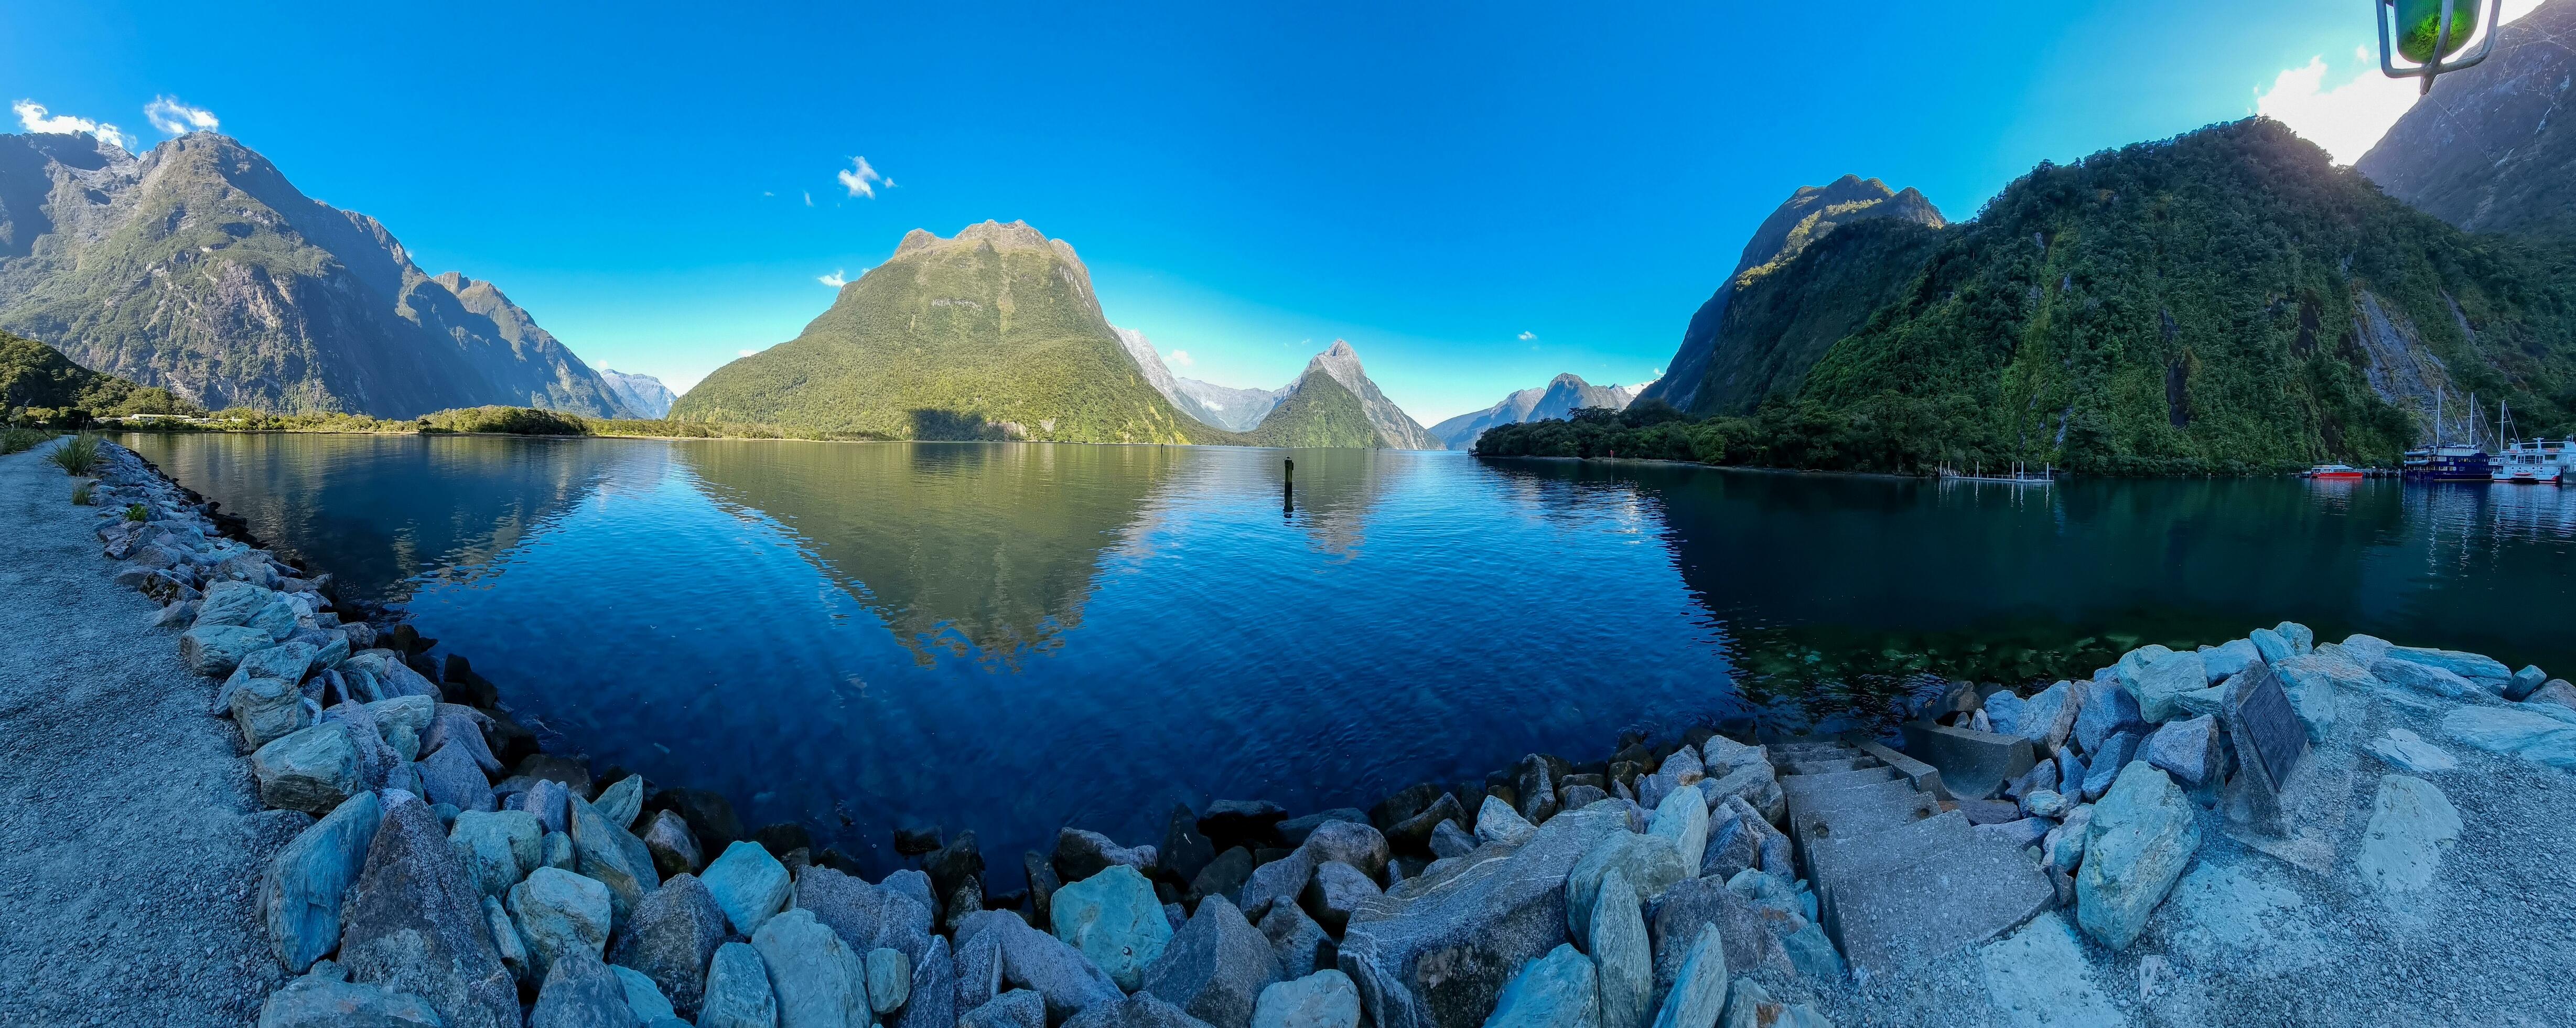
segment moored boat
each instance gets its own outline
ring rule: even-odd
[[[2345,464],[2321,464],[2313,467],[2303,474],[2305,478],[2319,480],[2358,480],[2365,477],[2365,471]]]

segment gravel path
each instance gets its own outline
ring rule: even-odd
[[[42,448],[0,458],[0,1025],[244,1025],[254,1022],[263,997],[284,978],[255,915],[255,888],[266,858],[298,829],[302,814],[259,811],[248,770],[222,722],[204,712],[211,688],[179,664],[175,630],[150,628],[154,602],[109,580],[114,566],[100,555],[94,509],[68,503],[72,480],[42,458]]]

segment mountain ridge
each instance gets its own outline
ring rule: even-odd
[[[488,282],[424,272],[381,222],[307,198],[267,159],[227,136],[199,131],[167,140],[138,157],[88,135],[0,135],[0,328],[50,343],[83,366],[155,386],[211,408],[240,405],[290,412],[345,411],[395,417],[487,404],[534,406],[600,417],[622,413],[597,374]]]
[[[2576,0],[2552,0],[2498,29],[2495,52],[2481,65],[2439,76],[2429,94],[2409,108],[2353,166],[2391,196],[2467,231],[2524,233],[2576,239],[2576,130],[2566,108],[2576,105],[2576,21]]]
[[[1498,425],[1569,417],[1574,410],[1589,408],[1624,410],[1636,399],[1640,387],[1616,386],[1593,386],[1576,374],[1560,373],[1543,386],[1517,390],[1493,406],[1447,419],[1427,429],[1427,434],[1450,450],[1470,449],[1480,435]]]

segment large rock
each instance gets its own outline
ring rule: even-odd
[[[612,931],[611,896],[608,887],[592,879],[555,868],[539,868],[509,890],[506,905],[528,947],[532,971],[541,978],[549,974],[554,963],[569,954],[584,953],[597,957],[602,953]]]
[[[2270,665],[2278,682],[2305,728],[2311,743],[2323,741],[2332,727],[2339,708],[2338,696],[2345,690],[2361,693],[2378,688],[2382,684],[2365,666],[2351,659],[2336,648],[2333,652],[2313,651]]]
[[[1549,764],[1543,756],[1531,753],[1520,761],[1513,772],[1513,784],[1518,801],[1517,810],[1524,819],[1534,824],[1542,824],[1557,812],[1557,790]],[[1367,987],[1363,984],[1364,996]]]
[[[2460,815],[2438,788],[2418,778],[2392,774],[2383,776],[2360,851],[2354,860],[2363,880],[2384,892],[2419,890],[2431,884],[2443,852],[2458,840],[2464,826]]]
[[[245,658],[221,688],[245,749],[252,750],[312,723],[299,687],[314,649],[296,641],[253,652]]]
[[[361,875],[345,905],[338,962],[350,970],[353,980],[421,996],[450,1028],[515,1028],[521,1020],[513,976],[498,954],[477,890],[467,878],[434,814],[416,799],[391,803],[378,828]]]
[[[1698,938],[1692,943],[1653,1023],[1654,1028],[1691,1028],[1713,1024],[1726,1007],[1729,983],[1725,946],[1716,927],[1702,928]]]
[[[1736,765],[1722,777],[1701,780],[1697,785],[1711,812],[1731,799],[1739,799],[1761,814],[1766,819],[1777,819],[1786,817],[1785,796],[1772,766],[1765,760]]]
[[[2123,950],[2143,932],[2147,919],[2195,856],[2201,839],[2196,807],[2161,769],[2135,761],[2121,772],[2116,783],[2095,807],[2083,862],[2076,876],[2079,924],[2085,932],[2110,949]]]
[[[1209,1028],[1206,1024],[1177,1007],[1149,993],[1139,993],[1122,999],[1095,1004],[1064,1023],[1062,1028]]]
[[[2392,647],[2386,652],[2385,659],[2401,661],[2439,669],[2464,679],[2479,683],[2480,690],[2500,694],[2515,675],[2506,665],[2487,656],[2466,652],[2414,647]]]
[[[183,662],[194,673],[209,677],[227,676],[251,653],[272,646],[274,642],[265,631],[242,626],[224,625],[199,625],[183,632],[180,639],[180,655]]]
[[[383,812],[373,792],[353,797],[309,827],[278,852],[263,875],[260,887],[260,913],[271,939],[273,952],[289,971],[299,974],[338,946],[342,929],[341,912],[346,892],[361,873]]]
[[[2121,771],[2134,760],[2144,736],[2136,732],[2124,732],[2106,738],[2097,750],[2092,751],[2092,762],[2082,783],[2081,794],[2085,800],[2098,800],[2112,787]],[[2066,792],[2071,797],[2075,792]]]
[[[1742,971],[1760,967],[1786,968],[1789,960],[1778,939],[1788,931],[1771,929],[1777,912],[1762,908],[1726,887],[1723,880],[1704,877],[1683,882],[1668,891],[1654,906],[1648,923],[1653,953],[1655,989],[1660,996],[1675,986],[1688,956],[1704,930],[1714,931],[1722,947],[1726,967]]]
[[[1358,869],[1372,879],[1382,879],[1392,855],[1390,844],[1378,830],[1368,824],[1345,821],[1336,821],[1317,826],[1296,851],[1307,855],[1316,864],[1328,861],[1339,861]]]
[[[1337,932],[1345,928],[1355,913],[1382,895],[1381,889],[1362,872],[1340,861],[1326,861],[1321,863],[1300,898],[1301,905],[1328,931]]]
[[[1525,841],[1536,829],[1514,809],[1495,796],[1488,795],[1483,800],[1475,821],[1475,835],[1480,843],[1491,844],[1517,845]]]
[[[1615,868],[1605,875],[1595,895],[1585,947],[1597,968],[1601,1028],[1644,1028],[1654,984],[1652,948],[1639,904],[1630,898],[1636,891]],[[1686,797],[1696,809],[1697,799]]]
[[[764,919],[751,941],[766,966],[779,1011],[779,1028],[861,1028],[873,1020],[866,996],[864,973],[860,958],[834,931],[818,922],[808,911],[792,909]]]
[[[786,868],[759,843],[737,840],[699,876],[737,933],[755,935],[763,923],[786,906],[791,893],[791,880]]]
[[[373,985],[348,983],[333,974],[316,973],[294,979],[265,999],[256,1028],[439,1028],[441,1023],[434,1010],[419,996],[387,990]]]
[[[2525,700],[2531,694],[2546,685],[2549,680],[2547,674],[2535,665],[2528,665],[2515,674],[2503,689],[2502,696],[2508,700],[2518,702]]]
[[[2372,675],[2389,685],[2426,694],[2456,699],[2487,692],[2480,685],[2444,668],[2395,658],[2391,655],[2368,665]]]
[[[889,948],[875,948],[864,954],[862,960],[866,992],[871,1010],[879,1017],[893,1013],[909,1000],[912,971],[910,959],[901,951]]]
[[[1622,831],[1607,835],[1596,842],[1572,868],[1565,884],[1568,925],[1574,938],[1590,937],[1589,919],[1599,890],[1614,875],[1631,888],[1634,902],[1641,904],[1655,897],[1674,884],[1697,873],[1697,867],[1685,867],[1676,848],[1664,839]]]
[[[1029,990],[1010,990],[968,1011],[958,1018],[957,1028],[1044,1028],[1048,1023],[1046,1008],[1041,998]]]
[[[246,626],[252,617],[266,605],[271,595],[269,590],[248,582],[234,581],[219,581],[209,585],[202,596],[193,627]]]
[[[1051,934],[1034,930],[1014,912],[980,911],[961,920],[956,936],[960,986],[960,1006],[970,1006],[968,992],[979,998],[990,990],[1005,988],[1032,991],[1044,1000],[1045,1017],[1056,1022],[1092,1005],[1119,997],[1119,989],[1103,969]],[[968,968],[991,968],[970,976]]]
[[[644,781],[640,776],[629,775],[603,790],[592,803],[612,825],[630,830],[641,809]]]
[[[1601,1028],[1601,1001],[1594,963],[1570,945],[1559,945],[1544,957],[1525,963],[1503,988],[1491,1016],[1482,1023],[1488,1028]]]
[[[527,1019],[527,1028],[639,1028],[643,1023],[628,1003],[625,984],[594,954],[575,952],[557,961],[546,975],[537,1000]]]
[[[567,795],[569,832],[579,873],[608,885],[616,918],[622,921],[644,897],[660,884],[648,848],[631,833],[615,824],[578,794]]]
[[[487,778],[467,753],[461,747],[444,747],[415,764],[430,802],[452,804],[462,811],[489,811],[495,809],[496,801]]]
[[[665,878],[698,871],[702,855],[695,836],[682,816],[670,810],[654,811],[640,837],[651,855],[658,873]]]
[[[1251,1028],[1358,1028],[1361,1010],[1357,987],[1340,971],[1327,969],[1293,980],[1276,983],[1265,988],[1257,1000]]]
[[[1258,926],[1273,945],[1284,978],[1302,978],[1324,969],[1333,968],[1337,958],[1337,947],[1331,935],[1300,907],[1294,904],[1275,904]]]
[[[727,921],[706,886],[693,875],[676,875],[639,903],[626,925],[614,933],[607,957],[612,964],[631,968],[649,977],[683,1016],[695,1016],[706,994],[708,964],[727,937]]]
[[[1246,921],[1239,910],[1221,897],[1209,897],[1164,948],[1161,956],[1143,970],[1142,989],[1168,1001],[1215,1028],[1248,1028],[1261,990],[1282,979],[1279,962],[1268,938]]]
[[[637,1018],[645,1023],[646,1028],[658,1028],[666,1022],[677,1018],[676,1009],[651,978],[630,968],[610,965],[610,969],[617,977],[624,990],[627,1005]]]
[[[1598,808],[1551,817],[1518,849],[1506,855],[1491,846],[1462,861],[1463,867],[1396,904],[1385,916],[1351,924],[1339,947],[1338,967],[1353,979],[1378,1028],[1477,1028],[1492,1010],[1504,985],[1522,964],[1546,954],[1567,937],[1567,877],[1600,838],[1627,831],[1625,812]],[[1654,848],[1671,855],[1671,847],[1658,844]]]
[[[707,967],[704,998],[696,1018],[696,1028],[778,1028],[777,1002],[768,979],[767,967],[751,944],[731,942],[721,945]]]
[[[1702,796],[1692,792],[1680,792],[1668,797],[1657,806],[1650,835],[1666,840],[1675,846],[1683,867],[1695,873],[1702,863],[1711,828],[1708,806]]]
[[[2138,757],[2167,772],[2184,789],[2199,789],[2206,785],[2214,785],[2223,766],[2224,757],[2215,717],[2205,715],[2162,725],[2147,741]]]
[[[262,802],[273,808],[297,810],[318,816],[327,814],[347,798],[365,789],[357,748],[352,743],[344,725],[329,723],[313,725],[267,743],[252,754],[251,764]]]
[[[917,965],[926,958],[933,940],[930,909],[915,895],[895,886],[901,875],[890,876],[884,884],[874,886],[830,868],[812,867],[796,876],[794,905],[813,911],[816,918],[839,933],[854,949],[862,951],[889,947],[905,953]]]
[[[485,895],[501,897],[530,872],[542,866],[542,831],[535,817],[523,811],[464,811],[459,812],[448,836],[469,876]]]
[[[2576,771],[2576,723],[2545,714],[2514,708],[2464,707],[2445,716],[2442,723],[2444,731],[2465,744],[2493,752],[2514,755],[2539,763]]]
[[[1115,863],[1085,879],[1063,886],[1055,895],[1051,909],[1052,933],[1098,965],[1124,992],[1138,989],[1143,969],[1161,954],[1173,933],[1150,882],[1132,866]]]
[[[2079,685],[2084,691],[2076,720],[2074,738],[2082,752],[2089,754],[2097,751],[2103,741],[2112,735],[2131,730],[2143,730],[2146,724],[2134,695],[2114,681],[2097,679]]]
[[[1126,866],[1141,873],[1155,867],[1160,854],[1154,846],[1121,847],[1101,833],[1067,827],[1059,830],[1053,865],[1061,883],[1071,884],[1086,879],[1111,866]]]
[[[2258,648],[2248,639],[2236,639],[2215,647],[2203,646],[2199,651],[2207,676],[2206,685],[2213,685],[2245,670],[2253,664],[2264,659]]]
[[[2056,753],[2072,735],[2081,707],[2081,693],[2074,682],[2060,681],[2023,701],[2013,732],[2031,741],[2037,752]]]
[[[908,1000],[893,1023],[893,1028],[954,1028],[958,989],[954,962],[947,938],[934,937],[923,958],[914,959]]]
[[[2206,688],[2212,684],[2203,655],[2197,652],[2172,652],[2156,645],[2130,652],[2117,665],[2118,683],[2135,699],[2140,716],[2148,723],[2159,723],[2171,719],[2177,709],[2177,700],[2184,694]]]

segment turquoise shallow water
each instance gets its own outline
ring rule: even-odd
[[[1767,704],[1834,708],[1851,692],[1914,669],[1989,679],[2084,673],[2136,641],[2214,641],[2292,617],[2333,638],[2355,630],[2576,670],[2564,622],[2576,608],[2576,490],[2247,481],[2078,482],[2041,492],[1643,464],[1485,463],[1458,454],[1205,448],[173,434],[130,440],[148,458],[353,590],[408,607],[421,630],[463,653],[563,747],[670,782],[726,791],[750,824],[799,819],[825,841],[891,867],[891,826],[914,820],[974,829],[997,869],[1068,823],[1155,843],[1171,802],[1259,796],[1301,811],[1368,802],[1411,781],[1477,778],[1533,749],[1597,760],[1623,728],[1674,729]],[[1294,497],[1282,496],[1281,457],[1297,460]]]

